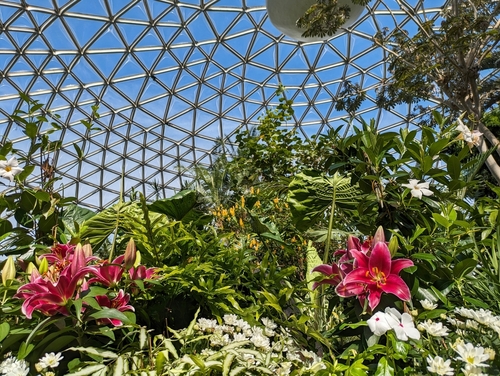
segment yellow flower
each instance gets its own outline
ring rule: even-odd
[[[232,217],[236,216],[235,215],[235,210],[234,206],[230,208],[229,211]]]
[[[240,227],[244,228],[242,227],[244,227],[244,223],[241,217],[239,220],[239,223]]]

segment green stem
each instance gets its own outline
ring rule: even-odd
[[[328,257],[330,249],[331,237],[332,232],[333,228],[334,218],[335,209],[336,193],[336,188],[335,184],[333,188],[332,201],[331,212],[330,214],[328,230],[325,247],[325,251],[323,259],[323,264],[328,264]]]

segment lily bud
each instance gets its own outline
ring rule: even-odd
[[[8,281],[15,279],[16,273],[15,264],[12,256],[9,256],[5,263],[3,268],[2,271],[2,284],[6,287],[12,283]]]
[[[44,256],[40,263],[38,269],[40,274],[43,274],[47,272],[49,267],[48,260]]]
[[[382,226],[379,226],[373,238],[373,245],[377,244],[379,242],[385,242],[385,237],[384,230]]]
[[[26,268],[26,273],[30,275],[32,274],[33,270],[37,270],[38,271],[35,265],[31,262],[30,262]]]
[[[131,238],[127,245],[126,250],[124,256],[124,265],[125,269],[129,269],[134,266],[137,257],[136,252],[135,242],[134,242],[133,238]]]
[[[389,242],[389,243],[388,247],[392,258],[395,254],[396,254],[399,247],[399,245],[398,240],[396,236],[392,236]]]
[[[86,244],[82,246],[84,253],[85,257],[87,258],[92,256],[93,255],[91,246],[90,244]]]
[[[84,249],[80,243],[76,246],[74,253],[74,254],[71,265],[71,271],[72,275],[76,275],[78,271],[86,266],[86,262],[85,253]]]

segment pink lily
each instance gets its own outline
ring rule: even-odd
[[[319,272],[329,277],[317,282],[314,282],[312,289],[315,290],[319,286],[324,284],[328,284],[336,286],[341,283],[345,274],[341,268],[335,263],[332,263],[332,265],[323,264],[316,267],[311,272]]]
[[[36,310],[47,316],[51,316],[57,313],[65,315],[70,315],[66,307],[69,301],[75,296],[80,282],[87,274],[96,272],[94,267],[83,267],[73,273],[71,266],[67,266],[58,276],[57,281],[53,282],[38,275],[34,271],[30,278],[31,282],[20,287],[14,296],[18,298],[25,299],[22,305],[22,312],[28,319],[32,319],[32,313]]]
[[[388,247],[385,242],[377,242],[369,256],[357,250],[351,250],[352,254],[355,259],[356,266],[343,280],[336,290],[339,295],[344,297],[360,295],[362,287],[368,299],[369,305],[372,310],[379,304],[383,292],[392,294],[405,301],[409,301],[411,297],[409,288],[400,276],[398,275],[402,269],[410,267],[414,265],[412,261],[408,259],[403,259],[391,260],[391,255]]]
[[[95,298],[97,302],[101,307],[114,308],[121,312],[129,310],[130,311],[136,311],[132,305],[128,305],[130,298],[129,294],[125,294],[123,290],[120,289],[116,297],[111,300],[107,295],[103,295],[97,296]],[[124,324],[121,320],[110,318],[98,319],[98,323],[105,324],[110,323],[115,326],[120,326]]]
[[[105,261],[100,265],[96,267],[96,271],[95,276],[89,280],[89,284],[96,282],[100,283],[107,287],[114,287],[121,281],[123,274],[125,270],[122,264],[123,264],[124,256],[122,255],[113,260],[111,264]]]
[[[370,253],[375,242],[385,242],[385,238],[383,228],[379,227],[374,237],[371,237],[363,243],[356,237],[349,235],[347,241],[347,250],[337,250],[333,255],[337,257],[340,256],[338,263],[333,262],[332,265],[321,264],[313,269],[313,272],[319,272],[331,278],[328,278],[314,283],[313,290],[323,284],[330,284],[336,286],[340,285],[345,276],[349,273],[356,267],[355,263],[355,259],[352,254],[352,251],[355,250],[366,254]],[[339,291],[343,294],[347,293],[343,286],[339,287]],[[352,285],[348,291],[357,291],[360,289],[353,289]]]
[[[133,280],[138,280],[153,279],[157,270],[157,268],[147,268],[143,265],[138,265],[140,266],[130,268],[129,271],[130,278]]]

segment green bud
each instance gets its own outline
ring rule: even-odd
[[[399,245],[398,240],[396,236],[392,236],[389,242],[389,243],[388,247],[392,258],[395,254],[396,254],[399,248]]]
[[[26,269],[26,273],[29,275],[31,275],[33,271],[33,270],[37,269],[35,265],[31,262],[30,262],[27,267]]]
[[[2,271],[2,284],[6,287],[7,287],[11,284],[11,280],[15,279],[16,275],[16,270],[14,260],[12,256],[9,256],[5,263],[3,268]]]
[[[48,270],[49,265],[47,259],[44,257],[41,261],[39,266],[39,270],[40,274],[43,274],[47,272]]]

